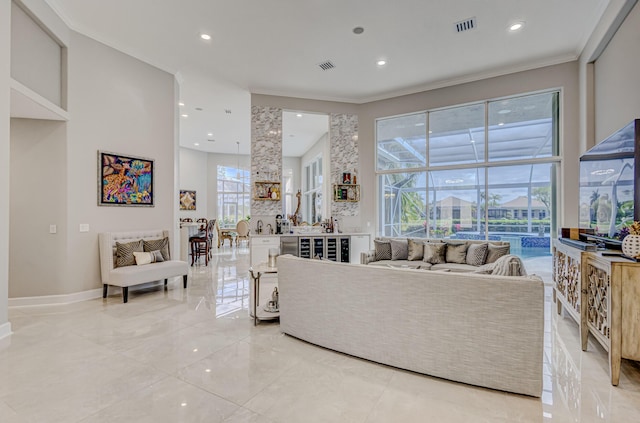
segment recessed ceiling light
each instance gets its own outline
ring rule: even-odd
[[[188,114],[181,114],[182,117],[187,118],[188,116]]]
[[[209,137],[213,136],[213,133],[208,133],[207,136],[209,136]]]
[[[523,28],[524,24],[524,22],[516,22],[512,24],[511,24],[509,28],[510,31],[517,31]]]
[[[428,133],[431,134],[432,134],[433,131],[429,130]]]
[[[211,38],[211,36],[209,34],[203,33],[199,36],[204,40],[210,40]]]
[[[179,102],[178,104],[179,106],[183,106],[186,105],[182,102]]]
[[[375,63],[379,66],[383,66],[386,65],[387,61],[386,63],[386,60],[379,60]]]
[[[353,33],[357,35],[359,35],[363,33],[364,32],[364,28],[362,27],[356,27],[354,28],[353,29]]]
[[[505,123],[502,122],[498,123],[498,126],[503,126],[504,124]]]
[[[295,115],[297,116],[295,117],[301,118],[303,115],[299,113]]]
[[[193,146],[197,146],[201,145],[197,142],[193,144],[195,145]]]

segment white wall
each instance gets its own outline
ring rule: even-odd
[[[13,3],[12,7],[11,46],[11,77],[57,105],[62,106],[61,98],[62,72],[62,47],[19,7]]]
[[[58,294],[62,285],[65,283],[68,227],[66,223],[67,203],[67,185],[66,180],[67,158],[67,122],[26,119],[11,119],[11,164],[10,175],[11,187],[9,200],[10,208],[10,253],[9,294],[10,298]],[[49,225],[57,225],[57,234],[49,234]]]
[[[181,190],[196,190],[196,210],[182,210],[178,211],[179,218],[191,217],[194,221],[198,218],[208,218],[208,171],[207,165],[208,161],[208,153],[185,148],[180,148],[180,171],[179,186]]]
[[[10,166],[10,91],[9,85],[10,73],[10,38],[11,0],[0,0],[0,198],[7,199],[10,193],[10,176],[9,172]],[[9,205],[7,201],[0,201],[0,340],[11,333],[11,326],[8,319],[9,241]]]
[[[596,143],[601,141],[636,118],[640,118],[640,54],[640,5],[636,4],[624,21],[600,57],[595,61],[594,78],[595,102],[595,139]]]
[[[11,244],[10,283],[11,297],[35,296],[78,293],[101,287],[97,236],[98,232],[161,228],[175,232],[176,210],[175,171],[176,152],[175,121],[175,89],[173,76],[84,36],[71,32],[68,48],[68,108],[71,118],[66,124],[16,119],[11,138],[15,148],[16,166],[30,158],[29,165],[35,169],[33,177],[24,170],[12,167],[12,210],[16,215],[11,221],[11,234],[19,234],[28,224],[35,227],[29,230],[30,243],[18,238]],[[154,207],[101,207],[96,204],[99,190],[97,150],[155,159]],[[39,255],[46,265],[34,267],[34,274],[20,270],[25,263],[24,255],[34,255],[34,246],[40,247]],[[30,206],[26,194],[38,185],[40,190],[52,190],[51,194],[43,194],[38,207]],[[58,224],[58,235],[49,235],[49,224]],[[89,224],[89,232],[79,232],[79,224]],[[47,201],[53,202],[48,211],[42,208]],[[50,268],[50,274],[46,275],[46,267]],[[58,259],[59,263],[46,263]]]

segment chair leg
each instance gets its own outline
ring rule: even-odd
[[[103,298],[107,298],[108,292],[108,284],[103,284]]]
[[[165,277],[164,284],[165,289],[167,289],[168,281],[167,277],[166,279]]]
[[[188,275],[184,274],[186,275],[183,275],[183,286],[185,290],[187,287],[187,283]]]
[[[128,287],[123,287],[122,289],[123,299],[123,303],[127,303],[128,301]]]

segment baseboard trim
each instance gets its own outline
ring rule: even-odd
[[[8,298],[8,307],[25,307],[32,306],[55,305],[61,305],[94,299],[102,297],[102,288],[95,289],[69,294],[28,297]]]
[[[5,324],[0,325],[0,340],[10,336],[12,333],[11,327],[11,323],[9,322],[3,323]]]

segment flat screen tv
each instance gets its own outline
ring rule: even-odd
[[[640,119],[636,119],[587,151],[580,158],[580,211],[579,224],[581,228],[589,228],[594,230],[595,236],[600,238],[609,246],[621,245],[621,240],[628,231],[626,228],[635,220],[640,220]]]

